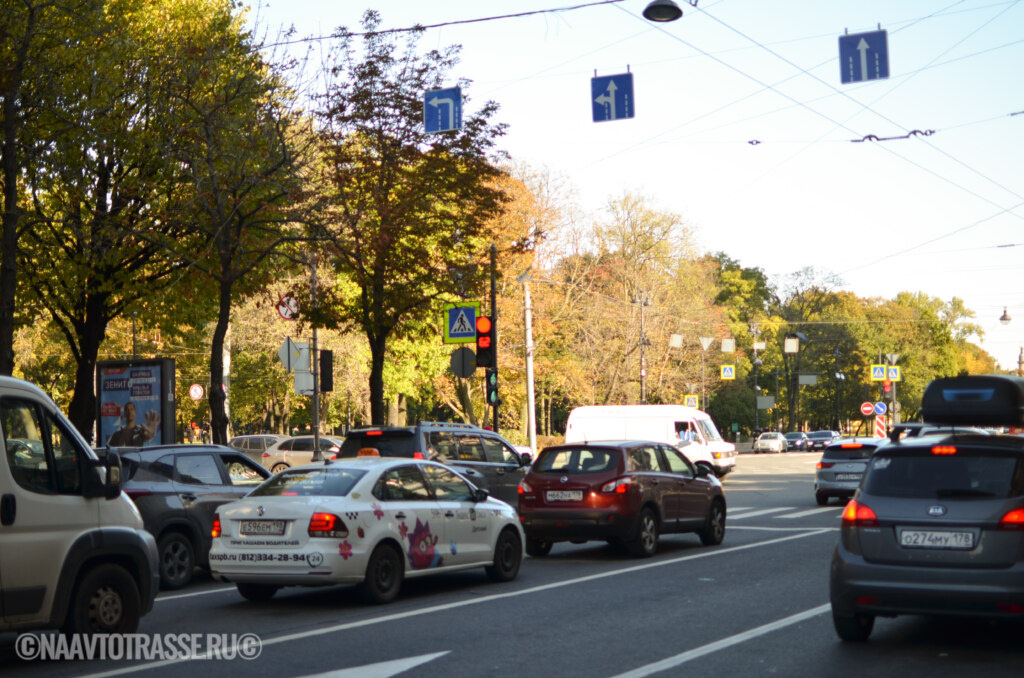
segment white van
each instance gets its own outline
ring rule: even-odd
[[[648,440],[675,445],[694,464],[706,466],[720,478],[733,470],[736,462],[735,446],[723,440],[710,416],[698,409],[680,405],[627,405],[623,406],[584,406],[573,409],[569,414],[565,437],[566,443],[606,440]]]
[[[121,465],[117,454],[94,451],[42,390],[26,381],[0,375],[0,604],[0,632],[59,627],[69,633],[135,633],[140,617],[152,609],[159,582],[156,547],[131,499],[121,492]]]

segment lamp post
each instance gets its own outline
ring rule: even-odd
[[[536,434],[535,390],[534,381],[534,348],[532,334],[532,312],[529,282],[532,276],[531,268],[523,273],[516,280],[524,284],[524,316],[527,383],[528,433],[531,457],[535,458],[537,453]]]
[[[891,383],[892,388],[891,399],[891,416],[893,425],[896,425],[900,423],[899,417],[897,395],[897,381],[893,380]],[[887,353],[885,355],[887,363],[886,371],[888,372],[888,366],[896,364],[900,356],[898,353]]]
[[[788,333],[784,338],[784,353],[794,355],[794,368],[788,376],[787,381],[791,390],[788,394],[789,406],[790,429],[794,429],[794,421],[799,419],[799,367],[798,358],[800,345],[800,341],[807,342],[808,338],[803,333],[797,332]],[[796,384],[793,385],[792,372],[796,372]]]
[[[763,363],[756,353],[762,346],[759,341],[760,329],[758,323],[751,323],[749,326],[753,339],[753,358],[752,362],[753,368],[754,411],[754,434],[759,430],[759,402],[758,369]]]
[[[841,354],[840,348],[836,347],[833,352],[834,362],[834,387],[835,409],[834,430],[840,431],[840,403],[839,382],[845,380],[845,375],[839,371],[838,361]]]
[[[639,339],[640,355],[640,403],[645,405],[647,401],[646,390],[646,374],[645,351],[645,346],[649,343],[645,334],[644,308],[652,305],[645,293],[633,298],[633,303],[640,305],[640,335]]]
[[[706,359],[706,353],[713,340],[713,337],[700,337],[699,340],[702,347],[702,363],[701,386],[701,398],[700,409],[705,410],[707,409],[706,396],[706,381],[705,377]]]

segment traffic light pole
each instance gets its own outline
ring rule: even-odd
[[[497,374],[498,366],[498,338],[497,325],[498,315],[496,303],[496,246],[492,243],[490,247],[491,284],[490,297],[490,304],[494,339],[493,346],[493,364],[491,369]],[[498,434],[499,428],[499,423],[498,406],[499,400],[495,400],[493,407],[493,431]]]

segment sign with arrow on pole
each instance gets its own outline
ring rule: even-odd
[[[461,107],[462,99],[460,86],[446,89],[427,91],[424,100],[424,124],[426,133],[435,133],[456,130],[462,127]]]
[[[841,79],[842,84],[878,79],[888,79],[889,73],[887,42],[887,30],[839,36]]]

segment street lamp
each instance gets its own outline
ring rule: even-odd
[[[836,347],[833,352],[834,362],[835,413],[834,426],[834,430],[840,431],[840,403],[839,382],[845,380],[845,375],[839,371],[838,361],[841,354],[840,348]]]
[[[897,396],[897,381],[893,380],[891,383],[892,392],[891,393],[891,400],[892,404],[891,409],[891,414],[892,422],[894,426],[900,423],[899,418]],[[887,353],[885,355],[887,363],[886,372],[886,376],[888,380],[888,366],[896,364],[900,356],[898,353]]]
[[[676,3],[671,0],[652,0],[643,11],[643,16],[650,21],[659,22],[670,22],[679,19],[683,13],[681,9]]]
[[[759,346],[758,338],[760,334],[759,323],[752,323],[748,326],[753,337],[753,359],[752,363],[753,367],[754,413],[754,432],[759,431],[759,402],[758,369],[764,362],[758,357],[757,353]]]
[[[701,388],[701,396],[700,409],[707,410],[706,397],[706,382],[705,378],[706,356],[707,349],[708,349],[713,341],[713,337],[700,337],[699,340],[702,347],[702,365]]]
[[[646,392],[646,381],[645,346],[649,344],[645,333],[644,312],[644,307],[651,307],[651,302],[647,299],[646,294],[633,298],[633,303],[640,305],[640,321],[641,319],[639,346],[640,346],[640,403],[645,405],[647,401]]]
[[[789,391],[788,398],[790,405],[789,410],[790,428],[792,429],[794,425],[794,420],[799,420],[799,365],[798,360],[800,343],[809,341],[807,336],[800,332],[791,332],[784,336],[784,353],[794,355],[794,368],[787,376],[787,380]],[[797,383],[794,390],[792,373],[796,371]]]
[[[999,317],[1000,324],[1007,325],[1011,322],[1011,318],[1008,314],[1007,309],[1004,305],[1004,309],[1003,314]]]

